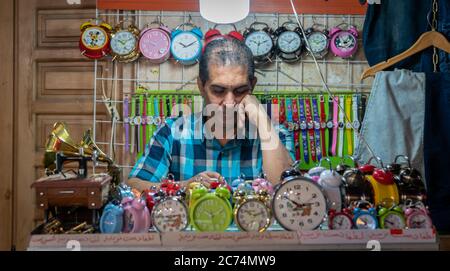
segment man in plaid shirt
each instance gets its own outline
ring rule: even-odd
[[[257,82],[252,52],[245,44],[237,40],[229,38],[211,41],[206,47],[199,64],[198,87],[206,105],[200,113],[188,114],[175,119],[170,119],[157,130],[145,151],[130,173],[128,184],[141,191],[159,182],[170,173],[183,184],[201,180],[205,185],[223,176],[228,182],[242,175],[247,179],[255,179],[264,172],[268,180],[275,184],[279,181],[281,172],[291,165],[295,156],[292,134],[283,126],[273,124],[266,112],[252,92]]]

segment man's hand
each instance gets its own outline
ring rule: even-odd
[[[240,113],[239,120],[239,125],[241,125],[245,120],[245,116],[246,114],[248,117],[250,122],[257,127],[258,127],[258,121],[263,121],[267,122],[268,120],[268,116],[264,109],[262,107],[259,101],[256,96],[249,94],[242,99],[242,100],[239,105],[240,106],[242,111],[240,112],[245,112],[245,115]],[[241,127],[243,126],[238,126]]]
[[[205,172],[202,172],[193,177],[186,182],[186,186],[190,186],[188,185],[193,182],[198,182],[202,183],[205,187],[210,188],[210,183],[213,182],[218,181],[221,177],[220,173],[208,171],[203,171]]]

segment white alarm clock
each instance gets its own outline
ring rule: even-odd
[[[176,28],[172,33],[172,41],[170,49],[173,57],[176,61],[181,63],[184,65],[191,65],[197,63],[201,55],[202,49],[202,40],[203,34],[200,28],[191,23],[183,23]],[[183,26],[190,26],[192,30],[186,31],[179,29]]]

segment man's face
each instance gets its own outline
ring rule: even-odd
[[[240,103],[246,95],[251,93],[256,83],[256,77],[251,83],[248,77],[247,68],[245,67],[230,65],[226,66],[210,65],[209,68],[209,80],[203,85],[200,79],[198,79],[198,87],[205,101],[206,106],[212,106],[214,111],[220,110],[223,115],[223,126],[230,125],[227,127],[232,129],[236,128],[237,122],[235,114],[226,114],[227,110],[233,109],[237,109],[236,105]],[[218,118],[217,121],[221,121]]]

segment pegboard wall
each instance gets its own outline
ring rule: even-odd
[[[171,59],[161,64],[152,64],[142,57],[131,63],[113,63],[110,56],[102,60],[95,61],[94,105],[93,127],[102,126],[102,130],[108,131],[101,138],[97,136],[94,128],[94,138],[98,146],[106,153],[114,156],[116,161],[123,169],[123,176],[125,180],[137,158],[124,150],[124,132],[122,114],[123,99],[125,95],[134,93],[138,86],[142,86],[152,91],[165,90],[182,93],[196,93],[198,89],[196,83],[198,72],[198,65],[186,66],[180,64]],[[359,77],[368,66],[362,47],[361,34],[365,17],[361,15],[323,15],[301,14],[300,19],[306,29],[315,23],[325,25],[328,29],[344,22],[356,26],[360,34],[358,41],[359,48],[353,58],[344,60],[329,53],[324,59],[318,60],[319,64],[329,88],[333,91],[346,91],[368,93],[371,87],[372,78],[361,82]],[[256,74],[259,80],[255,90],[269,93],[287,92],[300,93],[317,92],[323,89],[319,74],[311,57],[303,53],[301,61],[293,63],[285,63],[278,59],[269,64],[257,69]],[[160,20],[171,29],[189,20],[202,29],[203,33],[215,25],[203,19],[198,12],[129,11],[107,10],[97,10],[97,17],[114,26],[122,20],[126,19],[131,21],[141,30],[155,20]],[[254,13],[236,24],[237,29],[242,32],[255,21],[264,22],[274,29],[289,20],[294,21],[294,16],[289,14],[270,14]],[[112,98],[112,104],[116,107],[120,117],[115,129],[115,138],[112,138],[114,151],[110,147],[112,120],[98,119],[95,112],[100,108],[105,106],[102,95]]]

